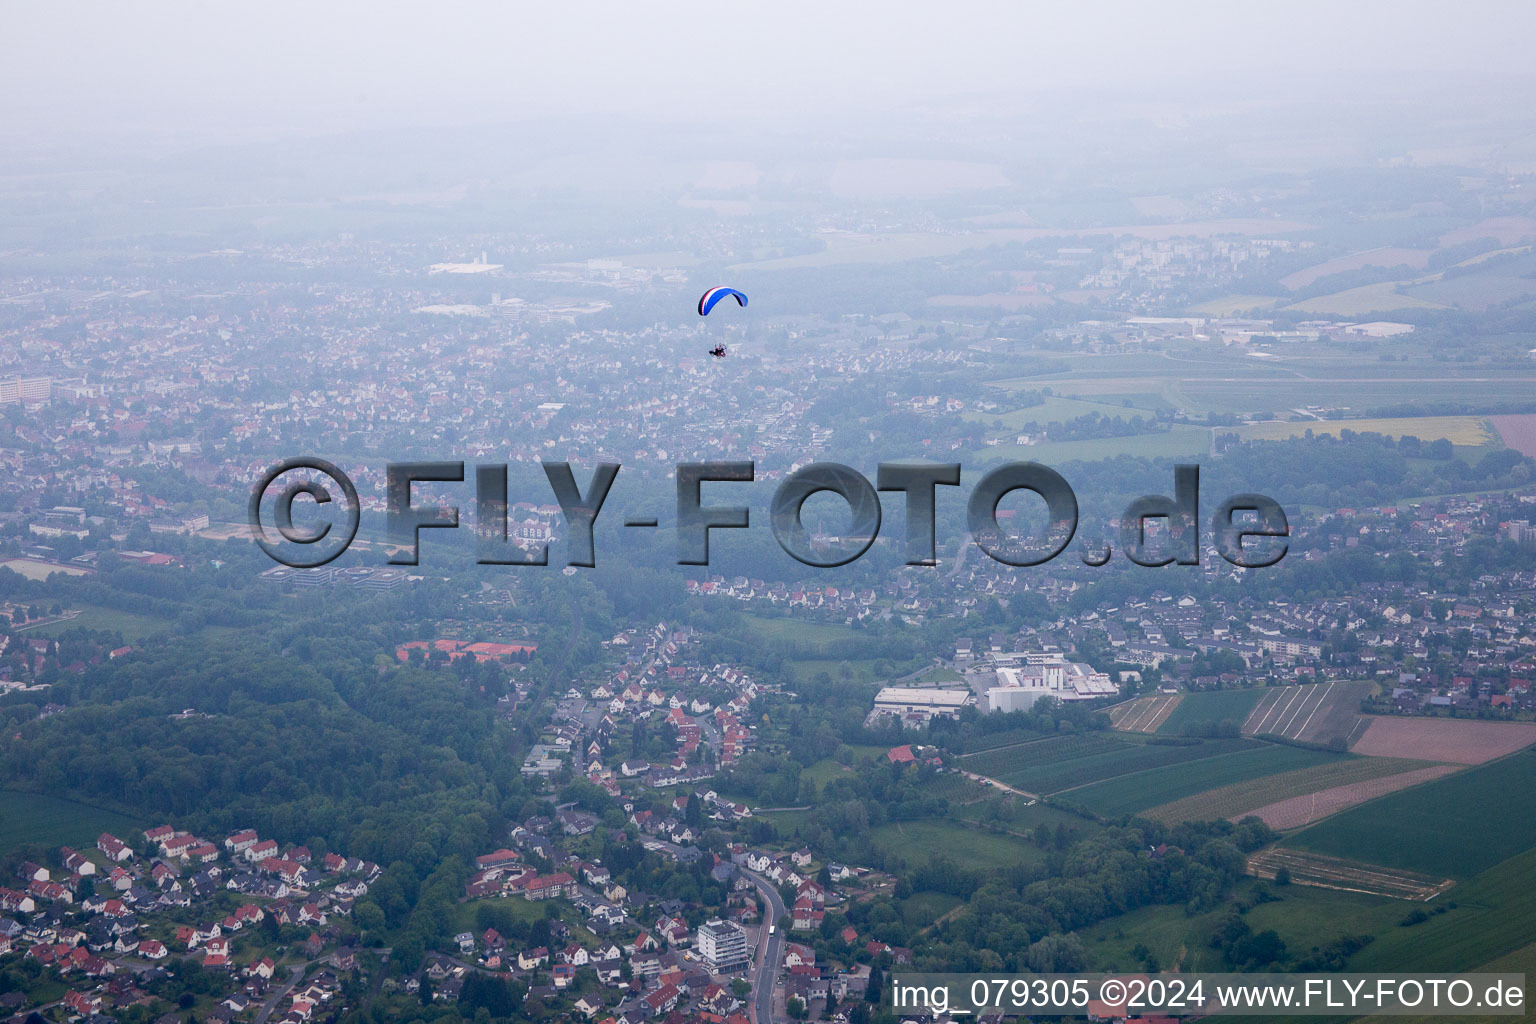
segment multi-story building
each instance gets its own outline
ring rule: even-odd
[[[737,924],[719,919],[713,919],[701,925],[697,933],[696,946],[702,958],[715,973],[721,973],[745,966],[749,960],[745,933]]]

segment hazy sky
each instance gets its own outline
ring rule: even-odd
[[[903,108],[925,98],[975,93],[1011,96],[1092,89],[1156,99],[1196,86],[1213,97],[1240,81],[1269,83],[1281,91],[1340,73],[1529,72],[1536,4],[1445,2],[1208,3],[936,2],[800,3],[671,3],[661,0],[616,3],[346,2],[181,3],[8,4],[0,51],[0,130],[73,136],[128,129],[218,137],[401,124],[480,122],[567,113],[644,112],[701,117],[720,107],[747,114]]]

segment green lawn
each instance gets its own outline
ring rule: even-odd
[[[1494,762],[1386,796],[1345,811],[1296,834],[1285,845],[1330,855],[1465,880],[1536,844],[1536,814],[1532,813],[1531,793],[1536,792],[1536,754],[1529,749]]]
[[[25,792],[3,791],[0,795],[0,852],[7,852],[31,845],[49,848],[67,844],[81,849],[94,848],[95,839],[103,832],[110,832],[130,845],[145,826],[123,813],[90,806],[57,797]]]

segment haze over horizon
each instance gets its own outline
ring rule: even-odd
[[[680,121],[743,119],[767,126],[825,119],[853,112],[904,114],[936,105],[1032,104],[1043,110],[1103,101],[1177,118],[1186,99],[1208,106],[1254,99],[1326,101],[1346,107],[1364,94],[1434,91],[1425,78],[1460,82],[1444,100],[1468,113],[1530,91],[1528,40],[1536,35],[1536,7],[1499,2],[1443,8],[1424,3],[1295,4],[1259,15],[1208,2],[1173,9],[1123,3],[1067,9],[973,1],[945,7],[941,17],[916,4],[887,6],[879,16],[806,4],[719,7],[691,2],[633,8],[608,4],[562,5],[559,10],[460,2],[426,15],[400,5],[278,3],[241,11],[178,3],[139,8],[37,4],[13,10],[0,65],[0,87],[11,100],[0,113],[0,128],[21,139],[17,146],[239,142],[271,137],[399,127],[473,125],[537,118],[619,114]]]

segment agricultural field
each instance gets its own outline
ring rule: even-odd
[[[1345,809],[1405,788],[1434,780],[1460,769],[1455,765],[1430,765],[1339,785],[1304,795],[1294,796],[1248,811],[1276,830],[1287,830],[1313,823]],[[1380,762],[1387,759],[1367,759]]]
[[[978,753],[993,749],[1046,738],[1048,734],[1026,729],[1014,729],[985,735],[967,741],[967,755]]]
[[[1269,688],[1242,726],[1243,733],[1249,735],[1276,735],[1290,740],[1324,744],[1336,743],[1342,748],[1357,728],[1361,700],[1374,690],[1374,684],[1367,682],[1334,682]]]
[[[1536,790],[1536,753],[1527,751],[1359,805],[1306,828],[1285,841],[1285,847],[1465,880],[1536,844],[1536,819],[1525,796]]]
[[[83,804],[57,797],[25,792],[0,791],[0,854],[31,846],[47,848],[62,845],[93,849],[96,838],[103,832],[111,832],[130,844],[144,825],[128,815]]]
[[[1477,973],[1510,973],[1536,976],[1536,942],[1472,968]],[[1379,1024],[1442,1024],[1444,1017],[1415,1016],[1391,1015],[1373,1015],[1361,1020]],[[1509,1015],[1483,1015],[1457,1016],[1455,1024],[1506,1024],[1510,1019]]]
[[[1259,780],[1284,774],[1296,774],[1313,767],[1330,765],[1348,758],[1344,755],[1271,744],[1155,769],[1079,788],[1070,793],[1068,800],[1110,819],[1131,813],[1168,822],[1180,820],[1210,820],[1229,816],[1201,802],[1208,794],[1241,786],[1245,780]],[[1187,804],[1187,813],[1159,814],[1164,808]]]
[[[1174,745],[1129,743],[1066,760],[1019,769],[1002,775],[1001,781],[1028,791],[1049,794],[1060,794],[1095,783],[1160,767],[1195,761],[1253,747],[1253,742],[1239,739],[1224,739]]]
[[[1373,313],[1410,309],[1448,309],[1445,304],[1412,297],[1398,290],[1398,285],[1412,282],[1383,282],[1348,289],[1328,295],[1312,298],[1283,307],[1286,311],[1316,314],[1331,314],[1346,317],[1358,317]]]
[[[1470,970],[1528,946],[1536,932],[1536,888],[1529,881],[1536,873],[1536,849],[1529,849],[1487,869],[1451,890],[1449,897],[1457,902],[1457,908],[1410,928],[1396,927],[1378,931],[1376,941],[1362,950],[1350,961],[1349,970],[1394,972]]]
[[[1323,262],[1293,273],[1281,279],[1279,284],[1293,291],[1310,285],[1323,277],[1360,270],[1370,266],[1386,268],[1404,266],[1414,269],[1424,269],[1432,253],[1431,249],[1409,249],[1394,247],[1382,247],[1354,253]]]
[[[1228,295],[1207,301],[1189,308],[1187,312],[1197,315],[1220,317],[1231,317],[1254,311],[1269,309],[1280,301],[1277,297],[1260,295]]]
[[[1361,433],[1375,433],[1393,437],[1413,436],[1425,441],[1444,439],[1457,446],[1476,447],[1490,444],[1495,438],[1486,417],[1463,415],[1340,420],[1299,420],[1288,422],[1264,422],[1248,424],[1234,429],[1243,440],[1281,440],[1305,436],[1309,432],[1315,436],[1330,435],[1337,437],[1345,430]]]
[[[1156,733],[1184,697],[1176,694],[1143,697],[1109,708],[1108,713],[1115,730],[1149,733]]]
[[[1529,457],[1536,457],[1536,414],[1515,414],[1511,415],[1498,415],[1489,417],[1492,426],[1505,446]]]
[[[1378,716],[1367,719],[1367,724],[1351,748],[1353,753],[1384,757],[1413,757],[1442,762],[1476,765],[1510,754],[1536,742],[1536,723],[1491,722],[1460,719],[1417,718]]]
[[[1048,738],[965,755],[961,760],[961,767],[966,771],[995,778],[1002,778],[1009,774],[1038,765],[1049,764],[1122,747],[1122,743],[1111,737],[1098,733],[1084,733]]]
[[[1249,873],[1263,879],[1274,879],[1279,869],[1287,870],[1295,884],[1426,902],[1446,891],[1455,883],[1449,879],[1280,848],[1272,848],[1253,855],[1248,862]]]
[[[987,788],[957,772],[948,771],[936,776],[921,787],[924,796],[928,796],[944,798],[954,804],[964,803],[981,799],[988,795]]]
[[[1158,731],[1166,735],[1184,735],[1228,721],[1238,724],[1245,721],[1265,691],[1257,688],[1233,690],[1211,691],[1186,694]]]
[[[1276,746],[1270,749],[1313,755],[1310,759],[1296,758],[1291,764],[1272,755],[1265,763],[1276,764],[1275,770],[1232,779],[1228,784],[1214,786],[1156,806],[1150,805],[1144,816],[1158,821],[1237,819],[1271,805],[1291,799],[1306,800],[1322,791],[1430,767],[1425,762],[1354,757],[1306,750],[1301,748]]]

